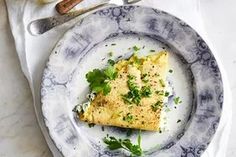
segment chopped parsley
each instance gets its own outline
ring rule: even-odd
[[[117,72],[115,68],[111,65],[110,65],[103,71],[105,75],[108,80],[114,80],[117,76],[118,73]]]
[[[150,50],[150,52],[155,52],[155,50]]]
[[[128,113],[127,115],[123,117],[123,120],[130,123],[134,120],[133,117],[134,116],[130,114],[132,113]]]
[[[123,100],[128,103],[131,104],[133,103],[137,105],[140,104],[141,98],[144,97],[150,97],[152,93],[151,90],[150,86],[143,86],[140,90],[137,84],[136,82],[135,84],[136,77],[132,75],[128,75],[128,79],[127,83],[129,90],[130,91],[126,94],[122,95]]]
[[[171,69],[170,68],[169,73],[173,73],[173,70]]]
[[[144,97],[150,97],[152,93],[151,90],[150,86],[143,86],[141,89],[141,96]]]
[[[182,121],[179,119],[178,118],[177,123],[180,123]]]
[[[110,65],[105,69],[104,70],[94,69],[94,70],[87,73],[86,76],[87,81],[91,84],[89,84],[90,89],[96,93],[103,92],[104,95],[107,95],[111,90],[111,88],[109,82],[110,80],[114,80],[117,76],[118,73],[117,72],[115,68],[111,65]]]
[[[162,87],[165,87],[165,83],[161,78],[159,81]]]
[[[113,52],[109,52],[108,55],[110,57],[114,56],[113,55]]]
[[[158,100],[155,104],[151,105],[153,111],[155,112],[160,108],[161,108],[163,102],[159,101]]]
[[[112,43],[111,46],[115,46],[116,44],[117,43]]]
[[[135,80],[136,78],[136,76],[132,75],[128,75],[128,79],[131,80]]]
[[[143,74],[142,73],[141,79],[145,79],[148,75],[147,73]]]
[[[133,103],[139,105],[141,100],[141,95],[138,89],[136,88],[134,88],[134,89],[130,91],[126,94],[122,96],[123,100],[128,103],[131,104]]]
[[[176,105],[182,103],[182,100],[181,102],[180,97],[175,97],[174,100],[174,102]]]
[[[133,132],[133,129],[128,129],[127,134],[126,132],[126,136],[131,136]]]
[[[164,96],[167,97],[168,97],[170,93],[169,92],[165,92]]]
[[[139,51],[141,49],[136,46],[134,46],[133,49],[135,51]]]
[[[142,59],[141,59],[136,56],[134,56],[134,63],[138,65],[141,65],[142,63]]]
[[[89,125],[88,123],[89,128],[94,127],[96,125],[94,123],[90,123]]]
[[[110,150],[124,149],[130,152],[131,154],[131,156],[141,156],[143,153],[141,146],[141,138],[140,131],[138,137],[137,141],[138,143],[137,145],[133,144],[132,143],[130,139],[116,139],[116,138],[112,136],[108,136],[103,139],[103,141],[107,146]]]
[[[134,81],[135,81],[136,77],[132,75],[128,75],[128,80],[127,82],[129,90],[130,90],[127,94],[123,95],[122,96],[123,100],[126,102],[130,104],[135,103],[135,104],[139,104],[141,100],[141,95],[137,85]]]
[[[161,96],[164,95],[164,91],[162,90],[160,91],[155,91],[155,93]]]
[[[149,80],[147,78],[148,75],[145,73],[146,74],[142,74],[141,79],[144,83],[147,83]]]
[[[170,112],[171,111],[170,108],[166,108],[165,111],[166,112]]]
[[[107,59],[109,60],[107,61],[109,65],[113,66],[115,63],[115,61],[111,59]]]

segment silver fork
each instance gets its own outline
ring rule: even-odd
[[[102,3],[98,4],[97,4],[88,8],[68,13],[64,15],[59,16],[55,16],[41,19],[39,19],[32,21],[28,24],[28,30],[30,33],[32,35],[37,36],[35,35],[40,35],[54,28],[55,27],[67,22],[78,16],[86,13],[97,9],[102,7],[103,6],[113,6],[125,4],[130,4],[135,3],[142,0],[108,0]]]

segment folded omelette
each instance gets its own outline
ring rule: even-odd
[[[78,112],[78,115],[81,121],[84,121],[90,123],[104,125],[138,129],[155,131],[159,130],[160,125],[160,121],[161,111],[164,103],[164,99],[169,94],[165,91],[167,87],[166,78],[168,70],[168,53],[165,51],[156,53],[140,58],[134,55],[127,60],[123,60],[119,61],[113,65],[117,73],[117,77],[109,82],[110,89],[108,94],[104,95],[104,93],[100,92],[96,93],[95,97],[91,101],[89,106],[82,112]]]

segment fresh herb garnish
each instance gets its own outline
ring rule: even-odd
[[[133,117],[134,116],[130,114],[132,113],[128,113],[127,115],[123,117],[123,120],[130,123],[134,120]]]
[[[135,103],[135,104],[139,104],[141,100],[141,94],[136,83],[134,82],[136,78],[136,77],[132,75],[128,75],[128,82],[127,80],[128,87],[130,91],[127,94],[123,95],[122,96],[123,100],[128,103],[130,104]]]
[[[153,111],[156,112],[160,107],[161,109],[161,107],[163,103],[164,102],[159,101],[158,100],[155,104],[151,105]]]
[[[143,86],[141,89],[141,96],[144,97],[150,97],[152,93],[151,90],[150,86]]]
[[[141,138],[140,131],[138,137],[137,141],[138,143],[137,145],[133,144],[132,143],[130,139],[116,139],[116,138],[112,136],[108,136],[103,139],[103,142],[108,145],[107,146],[110,150],[123,149],[124,149],[130,152],[131,154],[131,156],[141,156],[143,152],[141,146]]]
[[[115,63],[115,61],[111,59],[107,59],[109,60],[107,61],[109,65],[113,66]]]
[[[170,108],[166,108],[165,111],[166,112],[170,112],[171,111]]]
[[[117,72],[115,68],[111,65],[110,65],[105,69],[104,70],[94,69],[94,70],[87,73],[86,76],[87,81],[91,84],[89,84],[90,89],[96,93],[103,92],[104,95],[107,95],[111,90],[111,86],[110,88],[109,82],[110,80],[114,80],[117,76],[118,73]]]
[[[141,79],[145,79],[148,75],[147,73],[143,74],[142,73]]]
[[[139,51],[141,49],[136,46],[134,46],[133,49],[135,51]]]
[[[132,135],[133,131],[133,129],[128,129],[127,134],[126,132],[126,136],[128,136],[128,137]]]
[[[164,95],[164,91],[162,90],[160,91],[155,91],[155,93],[161,96]]]
[[[180,123],[182,121],[179,119],[178,118],[177,123]]]
[[[170,68],[169,73],[172,73],[174,71],[171,69]]]
[[[139,105],[141,100],[141,95],[138,89],[136,88],[135,88],[131,90],[127,93],[128,94],[122,95],[123,100],[128,103],[130,104],[135,103],[133,104]]]
[[[180,97],[175,97],[174,99],[174,103],[177,104],[183,103],[182,102],[182,100],[181,102]]]
[[[131,104],[133,103],[137,105],[140,103],[142,97],[150,97],[152,93],[151,90],[150,86],[143,86],[140,90],[137,84],[136,82],[135,84],[136,77],[132,75],[128,75],[128,82],[127,80],[128,87],[130,91],[126,94],[122,95],[123,100],[128,103]]]
[[[146,73],[141,76],[141,80],[145,83],[147,83],[149,80],[147,78],[148,75]]]
[[[113,52],[109,52],[108,55],[110,57],[114,56],[113,55]]]
[[[104,71],[104,73],[109,80],[114,80],[117,76],[118,73],[115,68],[111,65],[109,65]]]
[[[138,58],[136,55],[133,57],[134,62],[133,63],[139,66],[140,65],[142,64],[142,59]]]
[[[90,123],[89,125],[88,123],[89,128],[94,127],[96,125],[94,123]]]
[[[165,83],[161,78],[159,81],[162,87],[165,87]]]
[[[165,92],[164,96],[167,97],[168,97],[170,93],[169,92]]]
[[[110,44],[113,46],[114,46],[117,44],[115,43]]]
[[[155,52],[155,50],[150,50],[150,52]]]

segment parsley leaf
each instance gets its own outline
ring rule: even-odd
[[[124,118],[123,116],[123,120],[129,122],[130,124],[133,120],[133,114],[132,116],[129,112]]]
[[[178,118],[177,123],[180,123],[182,121],[179,119]]]
[[[163,88],[164,86],[165,88],[165,84],[164,80],[160,79],[159,82]]]
[[[90,123],[88,124],[89,128],[94,127],[96,125],[94,123]]]
[[[140,90],[139,88],[137,84],[137,83],[134,82],[136,78],[135,76],[129,75],[128,76],[128,82],[127,80],[128,87],[130,91],[126,94],[122,95],[123,100],[128,103],[130,104],[135,103],[133,104],[139,105],[142,97],[150,97],[152,93],[151,90],[150,86],[142,86],[142,87]]]
[[[133,49],[135,51],[139,51],[141,49],[136,46],[134,46]]]
[[[123,95],[122,96],[123,100],[126,102],[130,104],[135,103],[135,104],[139,104],[141,100],[141,94],[136,83],[133,81],[137,78],[136,77],[132,75],[128,75],[128,80],[127,82],[129,90],[130,90],[127,94]]]
[[[158,100],[155,104],[151,105],[153,111],[155,112],[160,108],[161,108],[163,102],[159,101]]]
[[[114,56],[113,55],[113,52],[109,52],[108,55],[110,57]]]
[[[141,93],[142,97],[150,97],[152,93],[151,90],[150,86],[143,86],[141,90]]]
[[[180,97],[175,97],[174,100],[174,102],[176,105],[182,103],[182,100],[181,102]]]
[[[108,64],[112,66],[115,64],[115,61],[111,59],[108,59]]]
[[[109,149],[112,150],[118,149],[122,148],[122,144],[120,138],[118,141],[115,137],[109,136],[111,137],[105,137],[103,140],[104,143],[107,144]]]
[[[126,132],[126,136],[131,136],[133,132],[133,129],[128,129],[127,134]]]
[[[165,94],[165,97],[168,97],[170,93],[169,92],[165,92],[164,96]]]
[[[103,92],[104,95],[107,95],[111,90],[111,88],[109,84],[109,80],[114,80],[117,76],[118,73],[117,72],[115,68],[111,65],[110,65],[105,69],[104,70],[94,69],[94,70],[87,73],[86,76],[87,81],[91,84],[89,84],[90,89],[96,93]]]
[[[107,146],[110,150],[123,149],[124,149],[130,152],[132,157],[132,155],[139,156],[141,156],[143,152],[141,146],[141,136],[139,131],[138,140],[137,138],[138,143],[137,145],[133,144],[132,144],[130,139],[116,139],[116,138],[112,136],[108,136],[103,139],[103,142],[108,145]]]
[[[155,52],[155,50],[150,50],[150,52]]]
[[[113,80],[117,77],[117,73],[118,74],[113,66],[109,65],[104,71],[104,73],[109,80]]]

